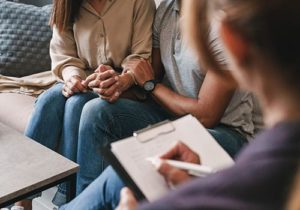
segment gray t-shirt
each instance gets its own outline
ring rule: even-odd
[[[164,83],[177,93],[186,97],[197,98],[205,77],[205,73],[203,72],[193,51],[187,45],[186,41],[184,40],[180,31],[180,24],[179,5],[177,0],[163,0],[157,10],[156,16],[153,28],[153,48],[159,48],[161,53],[162,62],[165,69],[165,74]],[[237,90],[234,95],[221,120],[221,123],[234,127],[243,134],[248,137],[252,137],[256,129],[257,129],[255,123],[261,124],[261,122],[255,122],[254,117],[260,115],[259,111],[253,109],[256,107],[253,95],[248,92]]]

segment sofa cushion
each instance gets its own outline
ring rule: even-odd
[[[43,7],[38,7],[36,6],[0,0],[0,74],[7,76],[21,77],[51,69],[51,63],[49,53],[49,45],[52,34],[51,28],[48,24],[52,5],[47,5]]]
[[[23,133],[27,124],[31,114],[34,108],[34,103],[36,99],[36,98],[30,96],[18,94],[8,93],[1,93],[0,96],[0,121],[5,124]]]
[[[52,0],[9,0],[7,1],[11,1],[19,3],[29,4],[37,6],[43,6],[49,4],[53,3],[52,2]]]

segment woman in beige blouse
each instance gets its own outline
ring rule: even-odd
[[[134,79],[131,73],[124,70],[127,62],[133,59],[149,59],[152,47],[152,26],[155,10],[154,0],[54,0],[51,22],[53,29],[53,36],[50,45],[50,53],[52,61],[52,71],[59,82],[39,97],[36,103],[34,112],[25,133],[29,137],[52,149],[60,148],[60,154],[76,162],[78,137],[80,136],[79,127],[82,109],[93,99],[102,101],[107,106],[116,101],[134,84]],[[58,195],[65,195],[66,188],[61,186],[55,200],[59,206],[63,202]]]

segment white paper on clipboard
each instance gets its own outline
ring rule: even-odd
[[[111,149],[120,162],[131,177],[150,202],[162,196],[167,193],[169,189],[164,179],[145,158],[157,156],[163,154],[167,151],[178,141],[182,141],[200,156],[202,164],[209,166],[216,171],[229,167],[234,163],[231,157],[226,152],[199,122],[197,119],[190,115],[186,116],[171,122],[166,122],[158,124],[135,133],[133,137],[128,138],[111,144]]]

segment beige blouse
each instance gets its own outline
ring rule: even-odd
[[[138,57],[149,58],[151,54],[152,44],[152,25],[155,13],[155,4],[153,0],[107,0],[106,4],[101,14],[98,14],[92,6],[85,0],[80,10],[80,16],[73,26],[67,31],[60,34],[54,26],[53,30],[53,34],[50,46],[50,54],[52,61],[52,71],[58,80],[66,80],[72,76],[77,75],[81,76],[83,79],[90,74],[101,64],[109,65],[120,71],[122,67],[130,59]]]

